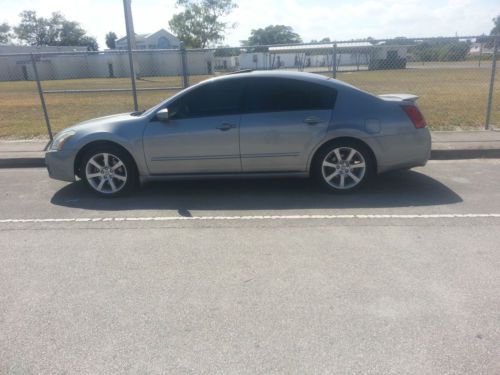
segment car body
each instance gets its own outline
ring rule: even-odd
[[[85,173],[94,176],[96,184],[113,174],[114,169],[98,168],[108,162],[106,147],[110,147],[128,159],[128,173],[133,169],[133,178],[143,182],[150,180],[174,178],[295,176],[306,177],[313,174],[314,158],[328,145],[358,144],[361,150],[360,159],[370,159],[370,172],[379,173],[391,170],[425,165],[430,155],[431,143],[430,134],[415,103],[417,97],[407,94],[395,94],[375,96],[340,81],[311,73],[274,71],[256,72],[250,71],[213,78],[189,87],[154,107],[141,113],[128,113],[109,116],[83,122],[62,131],[54,139],[46,155],[46,164],[51,178],[74,182],[77,176],[86,181]],[[83,166],[83,158],[96,146],[101,151],[100,158]],[[329,158],[337,169],[344,167],[338,151]],[[112,165],[124,165],[121,159],[115,155]],[[97,193],[112,195],[118,191],[101,192],[90,184]]]

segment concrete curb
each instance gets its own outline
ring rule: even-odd
[[[430,160],[449,160],[472,159],[482,159],[480,158],[489,159],[493,159],[500,158],[500,149],[455,149],[453,150],[432,150]]]
[[[432,150],[430,160],[452,160],[475,159],[500,159],[500,149],[455,149],[453,150]],[[0,158],[0,169],[19,168],[45,168],[45,161],[43,157],[25,157],[23,158]]]
[[[6,158],[0,159],[0,169],[15,168],[45,168],[45,158],[39,158],[33,157],[27,158]]]

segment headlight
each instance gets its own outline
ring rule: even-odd
[[[73,131],[68,131],[58,134],[53,140],[51,144],[50,149],[51,150],[55,150],[59,151],[63,149],[64,145],[68,139],[72,137],[76,133]]]

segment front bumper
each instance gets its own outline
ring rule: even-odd
[[[51,178],[59,180],[72,182],[75,181],[74,161],[76,156],[74,151],[70,150],[62,150],[60,151],[50,151],[46,152],[45,157],[45,163],[47,167],[48,173]]]

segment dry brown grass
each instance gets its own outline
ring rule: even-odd
[[[491,70],[487,68],[462,68],[444,69],[412,69],[388,71],[375,71],[338,74],[338,78],[374,94],[391,93],[410,93],[420,96],[418,103],[432,129],[437,130],[453,130],[480,129],[484,127]],[[492,118],[492,123],[500,125],[500,104],[493,107]],[[494,95],[495,103],[500,103],[500,81],[496,83]]]
[[[464,129],[481,129],[484,123],[490,74],[489,68],[460,67],[462,68],[437,67],[387,71],[379,71],[340,73],[336,77],[374,94],[389,93],[412,93],[420,96],[419,104],[433,130]],[[35,82],[0,82],[0,138],[23,138],[46,137],[46,130]],[[85,93],[49,94],[45,95],[48,110],[54,132],[83,120],[110,114],[130,111],[133,107],[131,92],[113,92],[111,93]],[[89,79],[50,81],[42,82],[44,90],[86,89],[130,88],[130,80],[125,78],[115,79]],[[154,87],[181,87],[181,77],[153,77],[139,80],[137,84],[139,88]],[[138,95],[139,105],[143,109],[153,106],[177,91],[140,91]],[[495,89],[492,118],[492,124],[500,125],[500,82],[498,77]],[[194,83],[206,78],[207,76],[190,77],[190,83]]]

